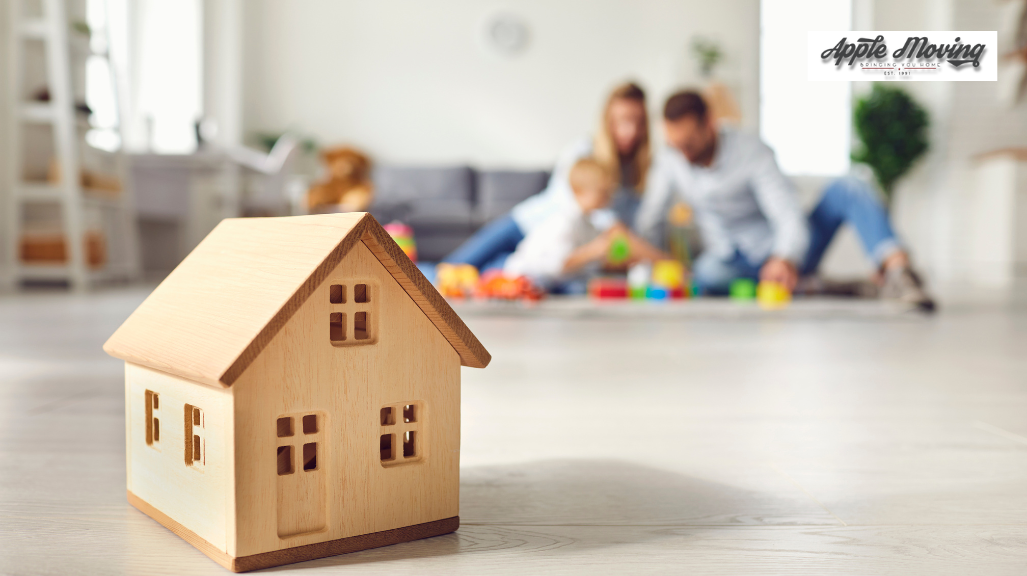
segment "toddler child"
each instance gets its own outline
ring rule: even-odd
[[[638,261],[653,261],[670,257],[636,235],[619,221],[603,229],[592,221],[593,212],[609,206],[614,190],[614,183],[607,169],[594,159],[586,158],[576,162],[569,172],[569,180],[577,205],[561,213],[555,214],[532,230],[505,262],[503,269],[506,276],[525,276],[547,290],[566,291],[566,287],[574,285],[572,292],[583,292],[584,280],[599,271],[610,252],[611,243],[622,237],[628,246],[628,264]]]

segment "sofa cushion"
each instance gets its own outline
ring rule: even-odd
[[[542,171],[482,170],[477,173],[477,182],[476,189],[478,200],[475,215],[479,223],[483,224],[496,218],[506,213],[521,201],[541,191],[546,187],[549,177],[549,172]]]

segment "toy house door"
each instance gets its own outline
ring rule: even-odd
[[[325,444],[325,421],[323,413],[315,412],[280,416],[277,421],[277,528],[279,537],[287,537],[322,530],[326,525],[327,509],[325,467],[324,455],[328,453]]]

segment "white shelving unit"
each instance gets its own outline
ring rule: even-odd
[[[139,276],[138,235],[131,184],[123,153],[102,151],[85,144],[85,133],[92,126],[76,112],[76,97],[72,74],[85,68],[85,59],[91,56],[109,57],[107,52],[93,52],[88,41],[72,36],[67,0],[35,0],[36,7],[41,9],[42,15],[29,14],[29,0],[8,0],[11,27],[10,42],[9,116],[10,162],[4,228],[11,272],[8,276],[15,285],[34,280],[65,281],[74,289],[81,290],[101,281],[118,279],[131,280]],[[58,208],[59,233],[63,238],[65,258],[61,263],[27,263],[22,261],[21,248],[28,211]],[[42,179],[26,178],[27,141],[25,137],[30,131],[41,132],[32,126],[41,126],[52,135],[52,160],[59,169],[57,178]],[[29,61],[28,44],[34,41],[43,46],[46,88],[49,93],[49,101],[31,101],[26,84],[26,72],[37,72]],[[89,159],[104,159],[106,173],[120,181],[120,191],[100,193],[83,187],[80,173]],[[101,265],[91,267],[87,259],[87,234],[94,230],[103,234],[105,258]],[[118,95],[114,66],[108,66],[113,94]]]

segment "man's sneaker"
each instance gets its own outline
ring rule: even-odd
[[[883,276],[883,282],[880,293],[881,298],[893,300],[911,305],[924,312],[933,312],[936,308],[934,300],[924,291],[922,283],[917,275],[909,267],[893,267],[884,271]]]

